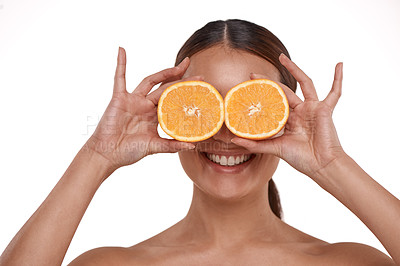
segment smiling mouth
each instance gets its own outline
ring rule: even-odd
[[[216,164],[223,166],[233,167],[234,166],[240,165],[252,159],[255,155],[256,154],[248,154],[228,155],[223,155],[211,153],[202,152],[205,156],[207,159]]]

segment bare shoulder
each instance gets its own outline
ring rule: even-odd
[[[131,265],[159,265],[163,260],[165,251],[161,247],[153,246],[148,244],[149,240],[147,240],[130,247],[103,247],[90,250],[86,252],[79,256],[70,263],[69,266],[107,266],[114,265],[118,266]]]
[[[388,256],[382,252],[377,249],[367,245],[359,243],[351,242],[339,242],[335,243],[326,245],[322,248],[322,254],[332,262],[339,263],[347,263],[351,262],[351,265],[373,265],[386,266],[396,265],[394,261]]]
[[[296,236],[297,241],[293,241],[294,245],[298,247],[302,254],[310,255],[308,263],[303,263],[307,265],[354,265],[371,266],[375,265],[384,266],[395,266],[396,264],[388,255],[375,248],[364,244],[353,242],[347,242],[329,243],[320,239],[307,234],[292,227],[289,227],[292,229],[291,234]],[[294,248],[295,251],[298,248]]]
[[[131,254],[127,248],[119,247],[102,247],[100,248],[96,248],[88,251],[79,256],[75,259],[68,265],[73,266],[95,266],[110,265],[122,265],[126,264],[130,262]]]
[[[79,256],[70,263],[69,266],[91,266],[116,265],[120,266],[129,265],[158,265],[165,258],[164,254],[169,254],[169,250],[162,239],[165,233],[165,231],[148,239],[129,247],[103,247],[90,250]]]

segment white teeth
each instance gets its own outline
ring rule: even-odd
[[[217,154],[206,153],[207,158],[214,162],[224,166],[232,166],[240,164],[250,159],[251,155],[247,154],[246,156],[245,154],[232,156],[216,155]]]
[[[235,162],[235,164],[239,164],[241,162],[240,159],[242,157],[237,156]]]
[[[226,156],[221,156],[220,164],[224,166],[228,165],[227,164],[227,160]]]
[[[229,156],[228,161],[228,165],[231,166],[235,164],[235,160],[233,156]]]

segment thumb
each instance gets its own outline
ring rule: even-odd
[[[167,139],[160,139],[158,140],[150,143],[149,148],[149,154],[160,153],[174,153],[180,151],[187,150],[191,150],[195,148],[196,147],[194,144],[175,140]]]
[[[262,153],[271,154],[280,157],[281,151],[280,145],[277,143],[277,139],[257,140],[251,140],[238,137],[235,137],[230,141],[237,145],[241,146],[253,153]]]

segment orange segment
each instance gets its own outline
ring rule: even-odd
[[[289,115],[289,105],[286,97],[281,87],[276,83],[270,80],[264,79],[257,79],[244,82],[237,85],[230,90],[225,97],[225,123],[228,129],[237,136],[250,139],[266,139],[276,134],[284,127]]]
[[[172,85],[165,90],[160,97],[157,110],[159,123],[162,129],[170,136],[178,140],[190,142],[201,141],[211,137],[218,132],[224,121],[223,98],[215,88],[211,84],[201,81],[184,81]]]

